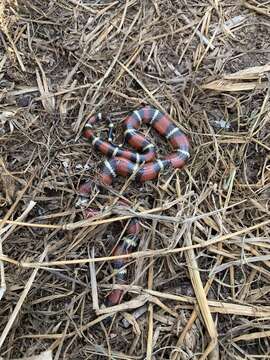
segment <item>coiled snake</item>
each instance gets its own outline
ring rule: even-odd
[[[189,157],[189,142],[186,136],[169,120],[167,116],[158,110],[149,106],[147,106],[133,112],[124,122],[125,138],[129,145],[139,152],[126,149],[104,140],[96,136],[93,128],[94,124],[103,119],[100,113],[89,118],[83,130],[83,136],[92,142],[93,147],[108,157],[101,172],[99,181],[106,185],[111,185],[114,178],[118,175],[126,177],[135,174],[135,181],[142,183],[157,178],[160,172],[170,168],[182,168]],[[156,152],[154,147],[138,130],[142,123],[152,126],[158,133],[169,141],[174,151],[162,159],[156,159]],[[129,254],[135,250],[138,244],[141,226],[138,220],[134,217],[130,222],[126,230],[125,235],[120,244],[116,248],[113,255]],[[113,262],[113,267],[116,272],[116,282],[123,285],[126,281],[126,264],[128,259],[119,259]],[[115,305],[121,302],[123,291],[118,289],[113,289],[107,297],[105,304],[109,306]],[[88,182],[80,186],[79,193],[85,196],[91,192],[91,187]]]

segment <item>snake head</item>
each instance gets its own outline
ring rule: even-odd
[[[76,208],[83,207],[87,206],[87,205],[89,202],[89,196],[93,193],[94,185],[92,181],[88,181],[80,185],[78,192],[79,197],[75,205]]]
[[[88,196],[92,193],[94,186],[92,181],[88,181],[84,183],[79,187],[79,195],[85,197],[90,197]]]

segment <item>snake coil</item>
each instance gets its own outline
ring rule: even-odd
[[[147,106],[135,111],[127,117],[124,123],[125,135],[125,139],[136,151],[125,149],[110,142],[102,140],[100,137],[96,136],[93,128],[94,124],[103,119],[100,113],[89,118],[84,128],[83,133],[84,138],[90,140],[94,148],[102,153],[110,159],[104,161],[104,166],[100,175],[100,181],[106,185],[111,185],[114,178],[118,175],[126,177],[135,174],[135,180],[141,183],[155,179],[163,171],[170,168],[182,168],[189,157],[189,142],[186,136],[169,120],[167,116],[158,110],[149,106]],[[142,123],[152,126],[158,133],[169,141],[174,151],[162,159],[156,159],[156,152],[154,147],[138,130]],[[113,255],[117,255],[128,254],[134,251],[138,245],[141,226],[138,219],[134,218],[129,222],[123,240],[116,248]],[[128,258],[115,260],[113,263],[113,267],[116,272],[116,281],[120,284],[125,284],[127,272],[126,265]],[[123,291],[118,289],[113,289],[107,297],[105,304],[109,306],[115,305],[121,302]],[[80,186],[79,193],[84,196],[91,192],[91,187],[88,182]]]

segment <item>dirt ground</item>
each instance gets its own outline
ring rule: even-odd
[[[270,359],[270,269],[270,150],[270,115],[269,92],[270,56],[270,1],[188,0],[50,0],[1,0],[0,6],[0,236],[1,307],[0,312],[0,354],[3,359],[164,359],[177,360],[200,359]],[[115,143],[123,142],[123,121],[130,112],[147,104],[165,112],[191,140],[191,157],[184,169],[164,172],[157,180],[139,184],[131,179],[119,177],[110,188],[94,187],[88,205],[99,211],[98,216],[88,221],[84,220],[82,208],[77,206],[79,185],[89,179],[98,184],[98,176],[105,157],[93,149],[81,134],[87,116],[100,112],[110,114],[116,126]],[[143,228],[139,247],[128,263],[128,282],[122,304],[108,310],[102,306],[105,297],[115,284],[111,262],[112,250],[121,238],[123,228],[132,215],[135,210]],[[152,139],[161,156],[171,151],[169,145],[151,129],[144,127],[140,130]],[[130,200],[130,209],[124,209],[115,202],[120,197]],[[106,126],[98,127],[104,139],[107,135]],[[109,315],[114,315],[111,322],[103,321]],[[137,317],[139,308],[143,314]]]

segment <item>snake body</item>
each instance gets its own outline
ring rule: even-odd
[[[95,134],[94,125],[103,119],[102,115],[98,114],[89,118],[84,128],[83,133],[84,138],[90,140],[94,148],[102,153],[109,158],[105,162],[100,175],[100,181],[106,185],[111,185],[114,178],[118,175],[126,177],[135,174],[135,181],[142,183],[157,178],[160,173],[166,169],[173,168],[182,168],[189,157],[189,141],[179,128],[172,123],[165,114],[150,106],[147,106],[133,112],[124,122],[125,139],[131,147],[138,151],[125,149],[110,142],[103,140]],[[162,159],[156,159],[156,152],[154,147],[138,130],[142,123],[152,126],[158,133],[169,141],[174,151]],[[141,228],[140,222],[136,218],[131,220],[126,230],[125,235],[122,241],[116,248],[113,255],[129,254],[135,250],[139,241],[139,235]],[[113,262],[113,267],[116,272],[116,282],[122,284],[126,283],[126,264],[128,259],[119,259]],[[111,306],[120,303],[123,294],[122,290],[115,289],[106,297],[106,305]],[[87,183],[80,186],[79,193],[83,195],[91,193],[91,186]]]

